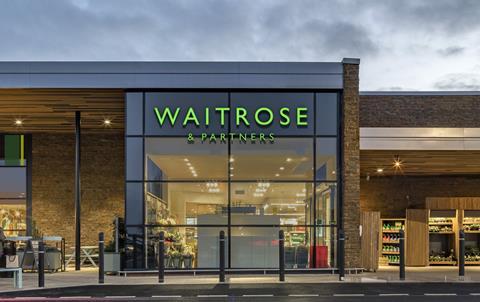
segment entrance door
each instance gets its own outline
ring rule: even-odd
[[[375,271],[378,269],[379,249],[380,227],[380,212],[362,212],[361,219],[362,232],[361,239],[362,267],[366,270],[371,271]]]

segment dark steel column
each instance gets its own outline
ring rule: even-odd
[[[279,281],[281,282],[285,281],[285,254],[284,247],[285,239],[284,232],[285,231],[281,230],[279,232]]]
[[[80,126],[81,116],[80,111],[76,111],[75,114],[75,270],[80,270],[80,266],[81,262],[80,258],[81,248],[80,250],[81,242],[81,199],[80,180],[80,176],[81,142],[81,124]]]
[[[459,260],[459,274],[460,280],[464,280],[465,276],[465,233],[463,229],[461,229],[459,235]]]
[[[225,280],[225,233],[222,229],[219,234],[219,282],[224,284]]]
[[[400,257],[399,262],[399,279],[403,281],[405,280],[405,237],[404,230],[400,230],[399,235],[400,235],[399,242]]]
[[[344,281],[345,279],[345,256],[344,251],[345,251],[344,247],[345,243],[345,235],[343,229],[340,229],[338,233],[338,257],[339,259],[337,260],[339,273],[339,281]]]
[[[158,253],[158,282],[160,283],[164,283],[165,277],[165,250],[164,237],[164,233],[162,230],[159,234]]]
[[[99,234],[99,259],[98,257],[99,263],[99,283],[102,284],[104,283],[105,270],[104,269],[104,234],[105,233],[101,232]]]

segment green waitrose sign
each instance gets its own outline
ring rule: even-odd
[[[290,127],[293,119],[297,127],[304,127],[308,126],[308,109],[305,107],[295,107],[297,108],[281,107],[275,111],[267,107],[261,107],[250,113],[246,108],[242,107],[231,108],[227,107],[204,108],[202,117],[193,107],[182,108],[178,107],[173,108],[167,107],[162,108],[154,107],[155,116],[161,128],[168,124],[172,127],[177,126],[179,122],[183,127],[190,125],[199,126],[203,125],[206,127],[210,126],[211,121],[210,117],[215,114],[220,116],[219,123],[223,128],[227,123],[226,114],[229,113],[233,114],[236,128],[242,126],[249,127],[254,124],[262,128],[267,128],[277,121],[281,127]],[[227,139],[245,141],[274,142],[274,133],[267,133],[263,132],[257,133],[236,133],[232,132],[226,133],[209,133],[205,132],[200,135],[201,142],[218,142],[227,142]],[[189,142],[194,142],[195,138],[192,133],[188,133],[187,138]]]

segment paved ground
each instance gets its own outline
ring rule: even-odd
[[[77,300],[96,300],[101,299],[110,301],[123,300],[173,300],[192,301],[196,300],[241,301],[259,300],[266,301],[342,301],[439,301],[460,301],[480,301],[480,271],[480,267],[469,267],[466,272],[467,278],[463,281],[459,281],[457,268],[407,268],[407,281],[402,283],[398,279],[398,267],[381,268],[378,272],[347,276],[346,282],[338,282],[338,276],[327,274],[305,275],[288,275],[285,284],[279,283],[277,276],[254,275],[250,276],[229,276],[227,284],[218,285],[218,276],[166,276],[166,284],[158,285],[156,276],[106,276],[104,285],[98,286],[98,272],[92,269],[84,269],[80,272],[70,271],[53,274],[46,274],[46,290],[37,291],[37,274],[24,273],[24,290],[14,290],[12,279],[0,279],[0,300],[10,297],[48,297],[49,301],[53,297],[77,297]],[[90,297],[81,299],[80,295]],[[68,301],[66,298],[61,301]]]

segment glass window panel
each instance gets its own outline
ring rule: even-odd
[[[127,234],[125,240],[125,264],[127,269],[145,269],[145,262],[144,233],[144,227],[127,227],[126,230]]]
[[[26,162],[25,157],[25,142],[24,135],[0,135],[0,166],[25,166]]]
[[[316,183],[316,210],[317,218],[315,223],[318,225],[335,225],[337,219],[336,215],[337,207],[337,187],[336,183]]]
[[[316,93],[316,133],[318,135],[337,135],[337,120],[338,116],[337,105],[338,95],[335,93]]]
[[[283,135],[304,135],[313,134],[313,123],[314,119],[313,104],[313,93],[264,93],[231,93],[231,105],[232,109],[239,107],[245,108],[247,113],[246,118],[249,123],[249,127],[240,119],[237,127],[237,114],[231,114],[231,132],[249,133],[254,132],[263,132],[268,133],[273,132],[276,136]],[[257,110],[262,107],[266,107],[273,111],[273,122],[267,126],[260,126],[255,123],[255,115]],[[308,125],[304,126],[297,124],[297,108],[306,108],[306,121]],[[281,118],[280,111],[284,107],[289,108],[288,115],[291,123],[287,126],[281,126],[280,120],[286,121],[286,119]],[[263,121],[268,121],[270,117],[266,112],[259,113],[259,118]],[[284,114],[288,114],[285,110]],[[303,114],[303,111],[299,113]]]
[[[316,179],[319,180],[333,180],[333,181],[337,179],[337,142],[336,138],[317,138],[316,141]]]
[[[316,255],[312,255],[312,258],[315,257],[315,267],[312,260],[312,267],[319,268],[333,268],[337,267],[336,262],[336,227],[317,227],[316,232],[316,245],[315,249],[311,248],[311,253]]]
[[[257,144],[247,143],[233,142],[231,146],[231,180],[237,180],[267,179],[284,180],[306,180],[308,181],[313,179],[313,138],[276,138],[274,143]]]
[[[147,227],[148,239],[148,268],[153,269],[158,269],[158,234],[163,230],[165,238],[165,268],[170,269],[214,268],[219,268],[219,234],[222,229],[225,233],[225,259],[228,259],[228,227],[203,227],[185,226],[181,227],[175,226],[166,226],[164,227]]]
[[[210,182],[194,183],[174,183],[170,182],[166,183],[146,183],[146,217],[147,224],[176,225],[227,225],[228,205],[227,183],[211,181]]]
[[[143,158],[143,139],[135,137],[126,137],[126,177],[127,181],[130,180],[143,180],[142,174],[143,172],[142,168],[143,168],[142,164]]]
[[[126,225],[134,225],[143,224],[143,183],[126,183]]]
[[[145,131],[147,135],[186,135],[190,133],[197,135],[204,133],[217,133],[224,132],[228,133],[228,121],[229,117],[228,112],[224,115],[223,126],[221,124],[221,114],[214,108],[228,107],[228,93],[205,93],[194,92],[190,93],[145,93]],[[189,108],[192,108],[198,121],[198,127],[193,121],[183,126],[184,119],[187,115]],[[165,109],[169,107],[173,119],[178,108],[179,108],[177,116],[173,127]],[[163,125],[160,126],[157,116],[153,108],[157,107],[160,115],[165,118]],[[209,108],[208,119],[208,126],[206,116],[206,108]]]
[[[25,199],[0,199],[0,227],[3,229],[5,236],[26,236],[26,203]]]
[[[231,260],[232,268],[278,268],[278,252],[279,250],[278,245],[279,231],[283,229],[285,236],[285,262],[286,268],[293,269],[298,268],[298,269],[310,267],[310,229],[304,226],[278,227],[258,227],[236,226],[231,228]]]
[[[198,140],[194,143],[189,143],[186,138],[145,138],[146,179],[151,180],[180,180],[205,179],[226,180],[228,177],[227,173],[228,169],[228,143],[216,143],[202,142]]]
[[[310,212],[313,208],[312,201],[312,183],[281,183],[257,182],[255,183],[231,183],[231,220],[233,225],[303,225],[311,223]]]
[[[126,135],[143,135],[143,93],[126,93]]]

